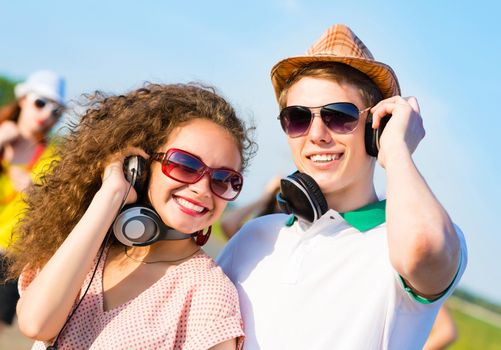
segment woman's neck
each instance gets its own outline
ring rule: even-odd
[[[192,238],[189,238],[184,240],[172,240],[158,241],[151,245],[143,247],[134,247],[127,250],[129,255],[141,260],[146,261],[176,260],[181,259],[195,252],[199,247]]]

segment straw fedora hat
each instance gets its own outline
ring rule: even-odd
[[[373,56],[369,50],[361,40],[355,35],[351,29],[342,24],[337,24],[326,30],[323,34],[308,50],[305,55],[292,57],[284,59],[275,64],[271,71],[271,78],[277,100],[287,81],[294,71],[310,63],[317,62],[337,62],[346,64],[360,71],[365,74],[378,86],[382,93],[384,98],[400,95],[400,89],[397,77],[391,67],[383,63],[374,60]]]

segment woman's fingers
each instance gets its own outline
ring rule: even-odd
[[[127,157],[134,156],[139,156],[148,159],[149,155],[142,149],[135,147],[128,147],[110,156],[108,161],[103,171],[102,178],[102,182],[108,184],[105,186],[118,186],[124,194],[128,192],[126,203],[131,203],[137,200],[137,195],[134,189],[129,187],[132,185],[128,182],[124,173],[124,162]]]

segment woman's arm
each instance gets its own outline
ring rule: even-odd
[[[62,327],[81,289],[86,276],[92,267],[92,263],[119,208],[129,184],[124,179],[121,161],[115,161],[106,167],[101,188],[95,195],[87,210],[60,247],[29,286],[22,294],[17,306],[18,323],[21,330],[27,337],[46,341],[55,337]],[[135,200],[135,192],[131,189],[130,199]]]
[[[237,345],[237,343],[236,338],[234,338],[219,344],[209,349],[214,350],[235,350]]]

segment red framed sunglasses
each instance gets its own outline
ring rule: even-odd
[[[227,168],[212,168],[208,166],[198,157],[186,151],[178,149],[172,148],[163,153],[157,153],[153,154],[151,160],[158,161],[162,164],[162,172],[168,177],[174,180],[187,184],[193,184],[199,181],[205,174],[209,174],[210,180],[209,182],[211,191],[218,197],[228,201],[234,201],[241,191],[243,184],[243,176],[237,171]]]

